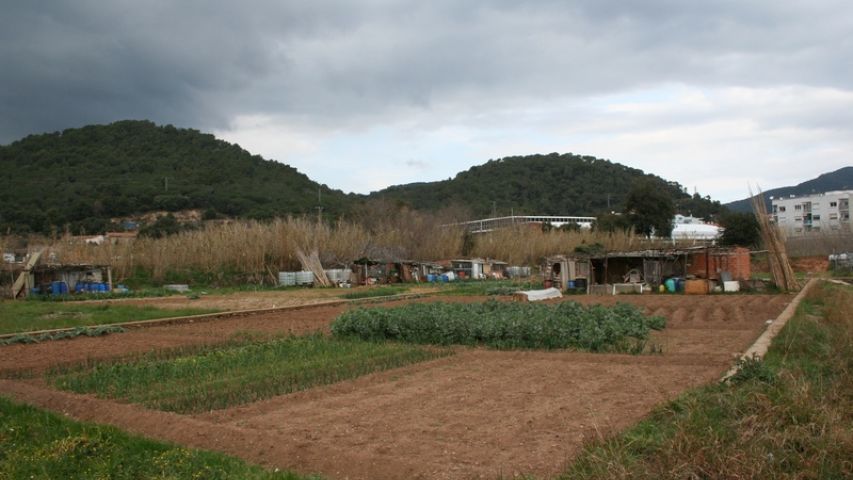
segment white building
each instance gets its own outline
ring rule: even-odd
[[[853,190],[845,190],[843,191],[833,191],[816,194],[775,198],[771,197],[773,221],[778,225],[783,232],[789,235],[800,235],[810,232],[825,232],[834,233],[850,231],[850,199],[853,194]]]

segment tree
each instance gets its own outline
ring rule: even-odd
[[[752,213],[733,212],[729,212],[722,215],[720,219],[720,224],[723,229],[722,235],[720,239],[720,244],[728,246],[741,246],[748,247],[757,246],[760,241],[760,233],[757,221]]]
[[[662,189],[660,185],[647,179],[643,179],[636,182],[626,198],[626,210],[631,224],[637,233],[650,237],[654,234],[659,237],[670,237],[673,229],[673,220],[675,213],[675,205],[672,197],[669,192]]]
[[[620,232],[629,230],[632,226],[628,218],[622,215],[612,214],[604,214],[598,216],[593,227],[595,231],[613,233],[618,231]]]

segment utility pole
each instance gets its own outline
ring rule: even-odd
[[[316,207],[317,211],[317,221],[318,225],[322,223],[322,209],[323,209],[321,205],[321,189],[322,188],[318,187],[318,206]]]
[[[493,201],[492,203],[493,205],[492,218],[496,218],[497,217],[496,212],[496,201]]]

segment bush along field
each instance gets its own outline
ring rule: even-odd
[[[193,351],[148,354],[134,360],[112,363],[98,363],[61,368],[48,373],[48,380],[58,388],[79,393],[93,393],[100,397],[139,403],[151,408],[182,413],[196,413],[249,403],[274,396],[353,378],[373,372],[391,369],[452,354],[451,350],[392,343],[374,343],[348,339],[336,339],[316,334],[302,337],[288,337],[267,341],[246,341],[224,346],[197,348]]]
[[[342,314],[332,324],[333,335],[338,338],[354,337],[371,341],[393,340],[410,343],[444,345],[482,345],[502,349],[526,348],[531,349],[572,349],[594,351],[641,353],[645,348],[651,331],[665,328],[665,318],[646,315],[632,305],[620,304],[610,307],[598,305],[587,307],[574,302],[566,302],[550,305],[489,300],[483,303],[468,304],[435,302],[410,304],[394,308],[373,307],[353,309]]]
[[[764,359],[751,359],[741,362],[742,370],[728,382],[699,388],[656,410],[651,416],[623,434],[589,444],[561,479],[708,479],[712,478],[827,479],[853,478],[853,316],[853,288],[823,284],[811,292],[798,311],[776,338]]]
[[[271,472],[222,454],[191,449],[145,439],[125,433],[115,428],[73,421],[56,414],[11,402],[0,396],[0,478],[7,479],[228,479],[285,480],[314,479],[317,477],[301,477],[289,472]]]

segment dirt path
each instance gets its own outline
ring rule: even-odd
[[[584,440],[624,428],[642,418],[655,406],[689,388],[717,379],[732,362],[733,355],[747,347],[761,332],[767,319],[775,318],[792,296],[740,296],[724,297],[643,296],[571,298],[586,303],[630,302],[669,319],[668,328],[654,337],[663,347],[663,354],[638,356],[560,352],[498,351],[462,348],[453,356],[230,409],[194,416],[176,415],[48,389],[40,380],[0,382],[0,392],[39,406],[67,413],[77,418],[112,424],[143,435],[198,447],[224,451],[264,465],[289,468],[305,473],[318,472],[333,478],[492,478],[527,473],[543,476],[556,474],[578,451]],[[213,324],[164,327],[102,338],[65,342],[71,353],[85,344],[94,349],[99,342],[128,346],[125,341],[112,340],[137,335],[134,345],[169,339],[169,345],[227,335],[237,326]],[[320,307],[288,313],[287,318],[237,319],[241,328],[273,331],[324,329],[343,307]],[[30,348],[50,345],[25,346],[18,352],[26,357]],[[0,361],[13,361],[4,352],[0,347]],[[41,355],[58,355],[62,350],[56,348]]]

